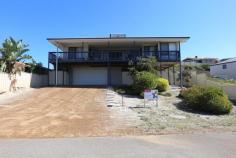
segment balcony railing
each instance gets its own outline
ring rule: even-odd
[[[146,57],[152,57],[152,56],[156,57],[158,61],[173,62],[179,61],[180,57],[180,55],[179,51],[151,51],[153,52],[148,51],[148,52],[100,52],[49,52],[49,62],[51,63],[55,63],[56,61],[56,55],[58,58],[58,62],[127,62],[131,60],[135,61],[139,58]]]

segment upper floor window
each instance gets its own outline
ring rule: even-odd
[[[223,64],[222,67],[223,69],[227,69],[227,65],[225,64]]]
[[[163,51],[169,51],[169,43],[161,43],[160,46],[160,50]]]
[[[160,43],[160,50],[163,51],[177,51],[177,44],[175,43]]]
[[[156,51],[156,47],[154,46],[144,46],[144,51]]]
[[[76,52],[77,51],[77,47],[69,47],[68,50],[70,52]]]
[[[69,47],[68,50],[70,52],[82,52],[83,50],[83,48],[81,47]]]
[[[169,43],[169,51],[177,51],[177,47],[176,43]]]
[[[143,50],[144,49],[145,56],[147,57],[151,56],[155,56],[155,55],[157,48],[158,47],[152,46],[144,46]]]

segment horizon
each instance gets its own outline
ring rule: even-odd
[[[131,0],[127,2],[124,0],[108,2],[104,0],[98,1],[93,0],[87,1],[63,0],[59,1],[54,0],[50,1],[43,0],[39,2],[19,1],[14,0],[9,2],[5,1],[1,3],[3,7],[0,11],[1,24],[0,41],[1,43],[10,36],[17,40],[22,39],[24,43],[29,44],[29,53],[38,62],[42,62],[44,66],[47,66],[48,52],[57,50],[46,39],[58,37],[63,38],[100,37],[107,37],[111,34],[119,33],[126,34],[127,37],[136,36],[151,36],[164,37],[189,36],[190,38],[187,42],[181,45],[182,58],[198,56],[200,58],[216,58],[220,59],[227,58],[236,57],[235,53],[236,47],[235,40],[236,42],[236,23],[235,19],[236,11],[236,1],[232,0],[223,1],[217,0],[210,0],[206,2],[204,0],[196,1],[191,0],[171,1],[158,1],[154,0],[138,1]]]

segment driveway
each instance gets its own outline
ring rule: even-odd
[[[51,157],[60,158],[77,158],[75,157],[85,158],[154,158],[160,157],[161,158],[235,158],[236,152],[235,148],[236,144],[236,133],[209,133],[207,134],[196,134],[174,135],[142,136],[144,137],[104,137],[96,138],[92,137],[88,138],[58,139],[29,139],[25,140],[19,139],[13,140],[15,139],[0,140],[0,157],[3,158],[53,158]]]
[[[100,88],[41,88],[39,89],[33,90],[15,100],[10,100],[6,103],[0,103],[0,137],[19,138],[26,138],[65,137],[92,136],[123,135],[134,131],[134,127],[122,126],[122,118],[111,117],[115,115],[106,107],[105,96],[106,89]]]

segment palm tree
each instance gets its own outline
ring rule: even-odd
[[[2,45],[2,48],[0,48],[0,52],[2,53],[2,57],[0,60],[0,71],[6,72],[10,74],[14,74],[14,76],[17,72],[21,72],[24,68],[22,68],[26,65],[22,64],[26,60],[31,59],[33,58],[29,55],[25,54],[25,53],[30,50],[26,47],[28,47],[28,45],[24,44],[22,40],[16,41],[11,36],[8,40],[7,38]]]
[[[25,60],[31,59],[33,58],[29,55],[25,54],[25,53],[30,50],[26,47],[29,47],[21,41],[23,40],[16,41],[11,36],[8,40],[7,38],[2,45],[2,48],[0,48],[1,55],[0,64],[0,71],[6,72],[9,73],[9,78],[11,81],[10,88],[9,88],[11,92],[12,88],[15,92],[16,88],[16,81],[17,83],[16,74],[19,73],[20,75],[21,71],[24,71],[26,66],[24,63]]]

